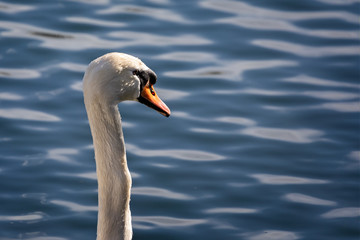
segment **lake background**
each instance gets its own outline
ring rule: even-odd
[[[0,1],[0,239],[95,239],[97,218],[97,185],[91,135],[83,102],[81,81],[88,62],[111,51],[125,52],[140,58],[159,75],[156,90],[173,112],[168,119],[138,103],[121,103],[119,107],[123,120],[129,166],[133,179],[131,206],[135,239],[207,239],[284,240],[305,239],[330,240],[359,239],[360,233],[360,103],[359,64],[360,48],[359,18],[360,0],[257,1],[213,0],[184,1],[164,0],[111,1],[107,0],[49,1]]]

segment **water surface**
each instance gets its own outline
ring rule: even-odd
[[[344,239],[358,239],[360,214],[359,165],[360,161],[359,42],[359,0],[265,1],[206,0],[200,1],[142,0],[134,1],[82,0],[64,1],[0,1],[0,239],[96,239],[97,185],[92,142],[82,96],[81,80],[87,65],[92,59],[111,51],[125,52],[139,57],[158,74],[157,90],[159,94],[172,110],[172,116],[168,119],[138,103],[121,103],[119,107],[123,120],[129,166],[133,179],[131,206],[135,239],[243,239],[247,240]]]

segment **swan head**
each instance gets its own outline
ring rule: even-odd
[[[85,103],[88,101],[98,101],[106,104],[113,105],[126,100],[137,101],[146,105],[156,110],[163,115],[167,117],[170,116],[170,110],[162,100],[160,99],[155,91],[153,86],[156,82],[157,78],[156,74],[139,59],[133,56],[127,54],[114,52],[106,54],[92,61],[89,65],[85,73],[83,80],[83,84]]]

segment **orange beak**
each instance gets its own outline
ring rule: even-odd
[[[154,89],[153,86],[148,83],[143,89],[138,99],[139,102],[144,104],[153,109],[156,110],[163,115],[167,117],[169,117],[171,113],[170,109],[169,109],[163,101],[159,98]]]

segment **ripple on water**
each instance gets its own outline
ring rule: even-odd
[[[297,93],[285,91],[279,91],[263,89],[249,88],[245,88],[247,89],[244,89],[236,91],[236,93],[249,94],[253,95],[270,96],[284,96],[296,94],[294,95],[298,94]]]
[[[244,214],[255,213],[259,211],[257,209],[243,208],[237,208],[225,207],[223,208],[214,208],[206,210],[205,211],[206,213],[211,214]]]
[[[50,203],[64,207],[68,208],[70,211],[77,212],[83,212],[94,211],[98,211],[98,207],[96,206],[87,206],[78,204],[73,202],[61,200],[51,200]]]
[[[285,199],[291,202],[301,203],[306,204],[314,205],[329,206],[333,206],[337,205],[337,203],[333,201],[326,200],[317,198],[310,196],[298,193],[289,193],[284,196]]]
[[[88,49],[111,48],[120,48],[124,46],[122,42],[117,41],[113,41],[102,39],[93,35],[81,33],[71,33],[53,30],[37,27],[30,25],[21,23],[2,21],[0,23],[7,31],[0,32],[0,36],[4,37],[17,38],[21,38],[37,40],[41,42],[41,47],[62,50],[67,50],[78,51]]]
[[[44,218],[44,214],[40,212],[36,212],[34,213],[23,215],[14,215],[10,216],[0,215],[0,221],[33,221],[40,220]]]
[[[28,237],[30,238],[25,238],[28,240],[70,240],[66,238],[57,237],[47,236],[44,237],[43,235],[46,235],[46,233],[36,232],[37,233],[26,234],[28,235],[32,235]],[[37,235],[42,235],[40,236],[35,236]],[[13,239],[8,239],[11,240]]]
[[[202,67],[194,70],[184,71],[169,71],[164,73],[165,76],[183,78],[206,78],[204,79],[213,78],[220,78],[229,80],[234,81],[242,80],[243,73],[247,71],[263,69],[281,67],[291,66],[295,66],[298,64],[294,61],[284,60],[265,60],[257,61],[253,60],[249,61],[242,60],[244,61],[222,61],[219,65],[207,67]]]
[[[265,174],[252,174],[250,176],[256,179],[263,184],[276,185],[298,184],[326,184],[330,182],[326,180],[324,180],[307,178],[288,176],[281,175]]]
[[[103,27],[123,27],[127,25],[128,24],[118,22],[101,20],[93,18],[79,17],[66,17],[65,20],[72,23],[77,23],[93,25]]]
[[[336,39],[357,39],[359,34],[355,31],[335,30],[322,30],[324,29],[311,30],[299,27],[289,22],[282,20],[277,19],[263,18],[247,17],[239,16],[241,17],[236,17],[221,19],[216,22],[223,23],[232,24],[238,26],[254,30],[259,30],[270,31],[268,30],[277,31],[281,31],[290,32],[303,35],[315,37],[329,38]]]
[[[162,97],[160,98],[165,100],[163,101],[175,100],[182,99],[190,95],[190,93],[188,92],[176,90],[164,89],[160,88],[156,88],[156,91],[160,94],[158,95]]]
[[[96,172],[85,172],[87,173],[82,173],[76,174],[77,177],[89,179],[93,180],[97,180],[97,177]]]
[[[204,133],[219,134],[242,134],[258,138],[274,140],[300,144],[306,144],[319,141],[323,141],[328,140],[322,137],[324,135],[322,131],[311,129],[294,129],[272,128],[256,126],[256,122],[250,119],[238,117],[222,117],[215,119],[215,121],[229,123],[239,125],[246,126],[246,128],[235,131],[228,132],[224,131],[220,131],[212,129],[202,128],[191,128],[190,130],[194,132]],[[276,108],[272,110],[277,110]]]
[[[84,73],[87,68],[87,65],[85,64],[81,64],[70,62],[64,62],[60,63],[56,63],[55,65],[51,65],[51,66],[43,70],[48,70],[52,68],[57,68],[55,69],[61,68],[65,70],[71,71],[73,72],[77,72]]]
[[[11,14],[15,14],[20,12],[29,11],[34,9],[34,7],[26,5],[18,4],[13,4],[1,2],[0,5],[0,12],[3,12]]]
[[[360,112],[360,106],[359,101],[356,101],[352,102],[337,102],[325,103],[318,106],[313,107],[316,108],[317,108],[330,110],[338,112]]]
[[[194,198],[185,194],[179,193],[160,188],[150,187],[133,187],[131,191],[132,194],[137,195],[143,195],[155,197],[165,198],[181,200],[190,200]]]
[[[223,160],[226,158],[222,156],[217,154],[197,150],[193,150],[173,149],[155,150],[149,149],[139,148],[134,145],[130,144],[126,144],[126,146],[127,150],[133,154],[144,157],[166,157],[173,158],[181,160],[194,161],[216,161]]]
[[[358,24],[358,15],[342,11],[283,11],[271,9],[267,9],[248,4],[244,2],[229,0],[218,1],[214,0],[209,0],[207,1],[202,1],[200,4],[202,7],[209,8],[216,11],[220,11],[245,17],[262,18],[285,19],[287,20],[298,21],[302,20],[307,21],[311,20],[332,19],[336,19],[347,22],[351,23]]]
[[[21,195],[22,198],[27,199],[32,199],[39,200],[41,204],[46,204],[47,200],[48,194],[44,193],[25,193]]]
[[[321,217],[330,219],[335,218],[351,218],[360,217],[360,208],[356,207],[349,207],[345,208],[342,208],[334,209],[325,213],[321,215]]]
[[[129,46],[162,46],[160,47],[169,46],[190,46],[211,44],[212,42],[209,40],[193,34],[184,34],[172,36],[155,34],[153,33],[138,32],[126,31],[114,31],[109,34],[110,37],[117,38],[116,42],[120,42],[122,45],[122,47]]]
[[[84,4],[97,5],[104,5],[109,4],[110,0],[68,0],[70,1],[79,2]]]
[[[57,148],[55,149],[49,149],[47,154],[47,158],[51,159],[65,163],[74,163],[74,162],[71,157],[68,156],[75,155],[79,154],[79,150],[72,148]]]
[[[35,70],[26,69],[6,68],[0,68],[0,76],[5,77],[3,78],[20,79],[28,79],[39,78],[41,75],[41,73]]]
[[[117,15],[122,13],[127,14],[131,14],[144,16],[150,18],[167,22],[172,22],[186,24],[191,22],[176,12],[168,9],[163,9],[159,7],[155,8],[148,7],[137,5],[128,5],[123,4],[119,5],[114,5],[109,8],[97,11],[97,14],[102,14],[106,15],[115,14]]]
[[[12,139],[7,137],[0,137],[0,142],[5,142],[12,141]],[[1,172],[1,168],[0,170]]]
[[[325,4],[340,5],[350,5],[356,3],[358,3],[358,0],[317,0],[318,2],[327,3]]]
[[[303,95],[308,96],[315,98],[323,99],[328,100],[335,100],[333,101],[342,100],[348,100],[355,99],[359,98],[359,95],[354,93],[343,92],[339,91],[306,91],[302,93]]]
[[[302,238],[297,234],[293,232],[288,231],[270,230],[262,230],[264,231],[253,233],[249,233],[241,234],[245,239],[250,240],[294,240]]]
[[[39,100],[48,100],[53,99],[59,95],[64,93],[67,90],[64,88],[58,88],[60,89],[56,89],[48,91],[44,91],[36,92],[36,95]]]
[[[243,134],[258,138],[269,139],[273,140],[289,142],[294,143],[310,143],[322,140],[325,140],[322,137],[323,133],[322,131],[310,129],[285,129],[277,128],[255,127],[250,127],[239,131]]]
[[[162,216],[133,216],[132,219],[134,228],[143,229],[154,229],[158,227],[167,228],[186,227],[193,226],[201,224],[205,224],[208,220],[200,219],[190,219],[178,218]]]
[[[76,91],[78,91],[82,92],[83,90],[83,86],[82,81],[76,81],[78,82],[73,82],[75,83],[71,84],[70,88]]]
[[[215,129],[203,128],[191,128],[189,129],[191,132],[200,133],[204,133],[219,134],[224,134],[224,132],[223,131],[213,130]]]
[[[17,94],[6,92],[0,92],[0,100],[4,100],[13,101],[23,100],[24,98],[24,97]]]
[[[192,52],[188,52],[184,51],[185,52],[171,52],[156,56],[155,58],[157,59],[174,61],[187,62],[193,62],[197,63],[202,62],[200,63],[212,62],[216,62],[217,60],[216,56],[214,54],[203,52],[195,52],[197,51]]]
[[[358,101],[354,101],[356,102],[335,102],[325,103],[317,105],[306,107],[289,107],[269,106],[263,106],[263,108],[275,111],[281,111],[286,112],[299,110],[316,109],[329,110],[337,112],[348,113],[355,113],[360,112],[360,106]]]
[[[256,122],[253,120],[247,118],[239,117],[219,117],[221,118],[216,118],[215,121],[221,122],[234,124],[238,125],[247,126],[252,126],[256,125]]]
[[[303,74],[302,74],[292,77],[283,79],[283,81],[288,82],[303,84],[314,85],[314,86],[333,87],[341,87],[354,88],[359,89],[360,87],[360,85],[337,81],[332,80],[328,80],[314,77]]]
[[[253,45],[274,50],[288,53],[303,57],[317,57],[340,56],[356,56],[360,54],[360,49],[358,45],[348,46],[323,46],[325,47],[320,46],[312,47],[301,44],[297,44],[278,40],[260,39],[258,40],[253,40],[252,43]]]
[[[218,90],[214,92],[217,94],[224,94],[222,95],[231,94],[245,94],[265,96],[298,96],[296,95],[328,100],[334,100],[332,101],[345,100],[358,99],[359,95],[355,93],[352,93],[340,91],[303,91],[305,92],[297,91],[278,91],[265,89],[249,88],[245,88],[247,89],[233,90]]]
[[[360,163],[360,151],[353,151],[349,153],[348,157]]]
[[[9,109],[0,109],[0,117],[4,118],[20,120],[40,121],[47,122],[56,122],[61,120],[60,118],[54,115],[53,115],[39,111],[32,110],[20,108],[11,108]]]
[[[208,122],[210,121],[209,118],[205,118],[204,116],[204,118],[197,116],[192,115],[186,112],[177,111],[173,111],[172,113],[172,117],[173,116],[177,118],[180,118],[188,120],[198,121],[203,122]]]

